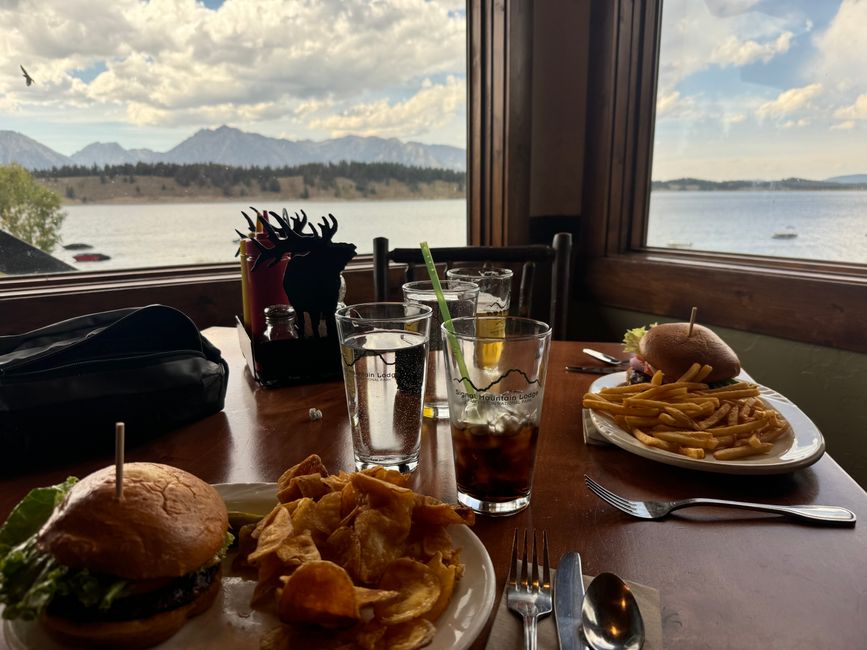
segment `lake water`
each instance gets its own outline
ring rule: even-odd
[[[63,207],[67,215],[61,230],[62,244],[89,243],[93,248],[86,251],[58,249],[53,255],[81,270],[109,270],[187,264],[231,262],[238,247],[236,229],[246,233],[248,227],[240,211],[254,217],[250,202],[222,202],[218,203],[78,205]],[[338,221],[338,229],[332,240],[357,244],[358,254],[371,253],[373,237],[388,236],[390,247],[414,247],[426,240],[433,246],[461,246],[466,244],[466,200],[422,200],[417,201],[299,202],[295,205],[285,205],[291,212],[303,207],[310,221],[319,222],[322,216],[332,213]],[[110,256],[109,260],[97,262],[75,262],[73,255],[82,252],[98,252]],[[254,207],[282,212],[283,204],[254,203]]]
[[[652,192],[648,244],[654,246],[846,262],[867,263],[867,191],[837,191],[833,192]],[[240,210],[251,212],[247,202],[184,204],[80,205],[64,207],[68,215],[62,227],[63,244],[86,243],[93,245],[92,251],[109,255],[111,260],[88,263],[74,262],[73,255],[78,251],[57,250],[54,255],[82,270],[100,270],[233,261],[237,247],[234,229],[247,230]],[[425,200],[417,201],[300,202],[287,208],[303,208],[314,222],[331,212],[340,224],[334,240],[356,243],[359,254],[371,253],[373,236],[388,236],[391,247],[413,247],[426,240],[433,246],[458,246],[466,244],[466,200]],[[773,234],[787,232],[798,236],[775,240]],[[256,205],[280,212],[284,205]]]
[[[867,263],[867,191],[770,192],[664,192],[652,192],[647,245],[697,250],[755,254],[828,261]],[[777,233],[792,233],[798,236],[784,239],[772,237]]]

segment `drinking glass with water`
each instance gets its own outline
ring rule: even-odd
[[[402,288],[405,302],[414,302],[430,306],[432,311],[426,385],[424,397],[424,417],[434,419],[449,418],[445,368],[445,358],[443,352],[443,339],[440,332],[440,327],[443,322],[443,317],[432,281],[415,281],[403,284]],[[441,283],[441,291],[450,315],[454,318],[475,315],[479,290],[475,283],[448,280]]]
[[[427,305],[396,303],[367,303],[343,307],[336,312],[336,321],[341,348],[343,371],[356,466],[358,470],[379,466],[404,472],[414,471],[417,467],[420,445],[423,398],[425,388],[430,326],[432,310]]]

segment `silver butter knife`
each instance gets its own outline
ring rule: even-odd
[[[583,348],[582,352],[600,361],[613,366],[618,366],[625,365],[629,363],[628,359],[625,360],[616,358],[612,356],[590,348]]]
[[[623,371],[622,367],[604,366],[565,366],[566,371],[570,372],[605,375]]]
[[[584,587],[580,554],[576,552],[571,552],[563,555],[559,560],[556,570],[554,590],[554,597],[555,615],[558,638],[561,650],[587,650],[582,640],[580,629],[582,624],[581,612],[584,595]]]

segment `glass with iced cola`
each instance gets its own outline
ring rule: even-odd
[[[458,500],[481,514],[504,515],[515,513],[529,505],[547,369],[551,330],[547,324],[531,319],[512,317],[496,317],[501,326],[495,330],[486,320],[491,317],[456,318],[442,325],[442,333],[446,355],[446,371]],[[496,355],[480,354],[480,350],[489,350],[492,344],[498,344],[500,353]]]

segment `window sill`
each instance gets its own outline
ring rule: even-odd
[[[0,335],[19,333],[79,315],[127,307],[158,303],[172,306],[184,312],[201,328],[216,325],[233,326],[235,314],[241,314],[240,272],[236,263],[97,273],[75,273],[3,279],[0,284]],[[372,267],[369,259],[361,258],[348,267],[344,274],[356,303],[372,299]]]
[[[604,305],[687,320],[692,306],[698,307],[699,318],[707,323],[809,343],[867,354],[867,339],[864,335],[864,324],[867,320],[867,270],[863,266],[839,264],[812,264],[801,261],[768,258],[702,254],[674,254],[651,250],[589,259],[584,264],[583,273],[589,299]]]

